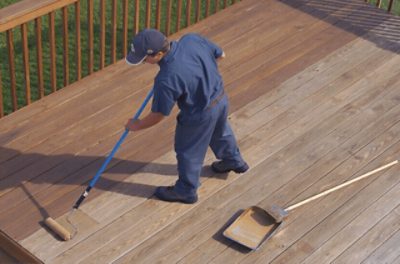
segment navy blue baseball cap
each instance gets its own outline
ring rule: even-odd
[[[158,30],[152,29],[144,29],[135,36],[131,42],[131,47],[129,52],[126,58],[126,62],[131,65],[139,65],[145,60],[148,55],[154,55],[160,51],[161,51],[163,47],[166,40],[166,36]]]

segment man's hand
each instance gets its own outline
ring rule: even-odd
[[[163,119],[164,119],[164,115],[163,115],[160,113],[151,112],[151,113],[147,115],[147,116],[140,120],[141,119],[129,119],[126,125],[125,126],[126,129],[130,131],[137,131],[139,130],[148,128],[158,123]]]

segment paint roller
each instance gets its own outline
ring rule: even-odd
[[[54,218],[49,217],[44,220],[44,224],[52,231],[65,241],[72,239],[78,231],[77,227],[73,224],[70,218],[73,214],[79,207],[88,195],[90,191],[94,186],[106,168],[120,146],[127,136],[130,130],[126,129],[125,130],[107,158],[89,184],[85,190],[81,195],[74,205],[72,209],[68,215],[66,219],[73,229],[72,233],[66,228],[53,219]],[[153,95],[153,89],[151,89],[140,107],[132,119],[137,120],[143,111],[149,101]]]
[[[49,217],[45,219],[44,224],[54,232],[61,238],[65,241],[67,241],[71,239],[72,238],[72,234],[65,228],[53,219],[50,217]]]

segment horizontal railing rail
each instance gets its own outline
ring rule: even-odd
[[[142,0],[44,0],[40,1],[32,0],[24,0],[0,10],[0,118],[8,114],[82,78],[113,63],[126,56],[129,39],[143,28],[156,28],[169,35],[233,4],[239,0]]]

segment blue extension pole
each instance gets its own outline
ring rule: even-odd
[[[73,207],[73,209],[78,209],[80,205],[83,201],[88,195],[90,191],[94,186],[100,177],[119,148],[127,136],[130,130],[126,129],[122,135],[101,167],[97,172],[96,174],[90,182],[88,186],[78,199]],[[151,89],[140,107],[136,113],[133,118],[134,120],[138,119],[141,114],[149,101],[153,95],[153,89]]]

